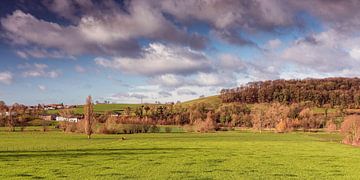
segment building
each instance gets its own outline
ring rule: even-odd
[[[44,120],[51,121],[51,120],[55,120],[55,115],[40,115],[39,117]]]
[[[44,110],[51,110],[60,109],[64,109],[64,105],[62,104],[50,104],[42,106],[44,107]]]
[[[10,116],[10,112],[0,112],[0,116]],[[12,114],[11,112],[12,116],[16,116],[17,114],[17,112],[12,112]]]
[[[80,121],[78,120],[80,119],[76,117],[66,118],[61,116],[57,116],[55,119],[55,120],[60,122],[61,121],[76,122]]]

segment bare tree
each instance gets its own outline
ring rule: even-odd
[[[84,114],[85,128],[85,132],[88,136],[88,139],[92,138],[91,137],[92,132],[93,134],[92,128],[93,118],[94,120],[93,112],[93,108],[92,97],[90,96],[88,96],[86,100],[86,104],[84,106]]]

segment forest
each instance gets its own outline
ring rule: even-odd
[[[229,89],[223,89],[220,94],[223,103],[227,103],[231,102],[248,103],[269,103],[276,102],[289,104],[305,102],[310,102],[319,107],[328,106],[332,107],[355,108],[359,108],[360,104],[360,78],[326,78],[324,79],[284,80],[273,80],[256,82],[252,82],[240,87]]]

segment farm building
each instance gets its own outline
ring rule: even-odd
[[[58,121],[65,121],[74,122],[78,122],[79,120],[79,118],[75,117],[67,118],[59,116],[57,116],[55,120]]]
[[[40,115],[39,117],[44,120],[51,121],[51,120],[55,120],[55,115]]]

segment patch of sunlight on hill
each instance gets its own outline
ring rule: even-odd
[[[213,105],[217,105],[221,104],[221,100],[219,96],[217,95],[213,96],[205,97],[201,98],[192,100],[181,103],[183,105],[188,106],[199,103],[208,103]]]

